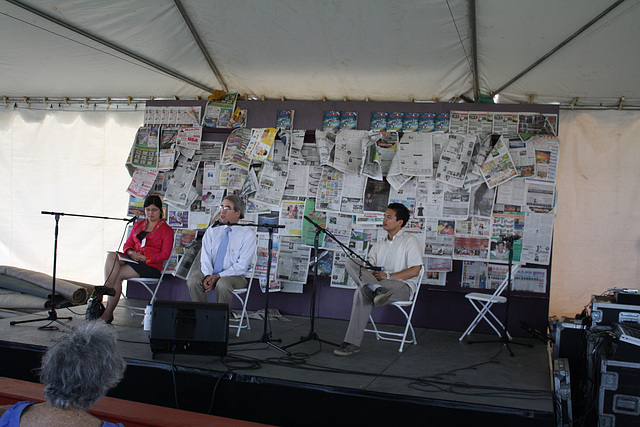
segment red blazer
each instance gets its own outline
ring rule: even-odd
[[[130,249],[145,255],[146,259],[146,264],[161,271],[163,267],[163,261],[167,260],[170,256],[173,248],[174,234],[174,230],[166,223],[166,219],[160,219],[152,231],[147,234],[145,238],[145,245],[143,246],[137,235],[146,228],[148,220],[146,220],[136,222],[133,227],[123,248],[125,253]]]

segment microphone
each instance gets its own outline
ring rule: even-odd
[[[385,267],[383,266],[377,267],[379,266],[374,266],[370,265],[372,266],[367,266],[364,268],[374,271],[380,271],[384,272],[385,271]]]
[[[499,237],[500,241],[505,242],[512,242],[521,239],[522,236],[520,235],[515,234],[511,235],[506,235],[500,234]]]
[[[128,223],[133,223],[137,221],[138,219],[137,215],[135,215],[126,222]]]
[[[216,218],[220,213],[222,209],[222,207],[220,206],[218,206],[212,215],[211,218],[212,219]],[[222,222],[218,219],[216,219],[210,226],[211,228],[216,227],[222,224]]]

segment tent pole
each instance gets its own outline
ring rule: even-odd
[[[618,0],[602,12],[558,45],[513,78],[498,89],[492,93],[495,95],[498,94],[507,87],[519,79],[545,60],[567,44],[606,15],[620,4],[626,0]]]
[[[476,4],[475,0],[469,0],[469,8],[470,30],[472,46],[472,62],[473,84],[473,101],[478,103],[479,95],[479,89],[478,66],[477,43],[477,39]]]
[[[6,1],[43,18],[78,34],[110,48],[145,64],[177,79],[185,82],[210,93],[213,89],[164,66],[164,65],[154,62],[137,54],[88,32],[80,29],[68,23],[30,6],[23,3],[17,0],[8,0]]]
[[[221,86],[224,91],[228,93],[228,87],[222,76],[210,55],[199,34],[195,28],[186,11],[181,1],[182,0],[174,0],[175,5],[183,18],[193,37],[200,49]]]

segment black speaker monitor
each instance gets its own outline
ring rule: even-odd
[[[227,304],[174,301],[155,301],[153,305],[150,335],[150,345],[154,358],[157,353],[180,353],[210,355],[226,355],[228,340],[229,308]]]

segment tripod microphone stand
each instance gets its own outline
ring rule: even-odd
[[[303,218],[315,227],[314,250],[314,268],[313,289],[311,295],[310,331],[306,337],[304,336],[298,341],[284,347],[285,349],[302,343],[308,341],[313,340],[332,345],[336,347],[340,345],[321,339],[315,330],[315,307],[317,288],[318,267],[319,257],[318,259],[319,247],[319,234],[327,231],[321,227],[310,219],[306,214]]]
[[[260,225],[251,223],[249,224],[243,224],[237,223],[232,225],[239,226],[262,227],[267,228],[269,233],[267,266],[266,277],[264,326],[262,337],[258,340],[234,343],[228,344],[229,346],[234,345],[257,343],[265,343],[288,356],[291,356],[291,353],[273,343],[276,342],[280,342],[283,340],[279,339],[275,340],[271,338],[271,334],[268,330],[269,318],[269,305],[270,283],[270,276],[272,259],[273,237],[273,230],[277,228],[284,228],[284,225],[276,225],[266,224]],[[230,225],[232,224],[219,224],[222,225]]]
[[[519,235],[501,235],[499,243],[504,242],[508,250],[508,271],[506,292],[505,317],[500,336],[498,342],[502,343],[507,349],[512,358],[514,354],[510,347],[510,344],[525,346],[530,348],[534,346],[529,344],[516,342],[512,340],[508,332],[509,309],[512,280],[513,245],[513,242],[521,238]],[[468,341],[468,344],[497,342],[494,340],[492,341]]]
[[[311,329],[307,337],[301,337],[301,340],[287,346],[286,348],[311,340],[316,340],[330,344],[336,347],[340,345],[320,339],[314,329],[315,319],[315,306],[317,270],[318,258],[318,237],[320,232],[323,232],[339,245],[343,250],[352,256],[358,258],[367,269],[376,270],[380,271],[383,268],[374,266],[368,261],[363,258],[341,242],[339,239],[328,230],[321,227],[310,218],[308,216],[304,216],[305,220],[311,223],[316,228],[316,232],[314,244],[315,253],[314,282],[314,288],[312,294],[311,325]]]
[[[127,221],[128,222],[135,221],[136,217],[132,219],[122,218],[113,218],[87,215],[71,214],[67,214],[59,212],[52,212],[42,211],[41,214],[54,215],[55,219],[54,238],[53,270],[52,275],[52,285],[50,299],[50,310],[47,317],[42,319],[35,319],[19,321],[10,321],[11,326],[18,324],[45,321],[58,323],[68,328],[72,328],[66,324],[61,322],[60,320],[73,320],[73,317],[59,317],[55,309],[56,279],[57,255],[57,248],[59,229],[59,221],[61,216],[71,216],[93,218],[119,220]],[[46,325],[39,328],[45,330],[57,330],[59,329],[55,326]]]

